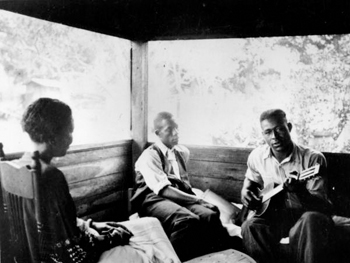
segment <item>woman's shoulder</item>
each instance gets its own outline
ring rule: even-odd
[[[42,175],[45,181],[46,186],[49,187],[59,189],[61,190],[63,186],[63,188],[68,188],[68,184],[64,175],[63,172],[56,167],[51,165],[47,165],[49,166],[43,167],[42,171]]]

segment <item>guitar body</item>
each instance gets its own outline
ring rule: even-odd
[[[262,216],[267,210],[270,206],[271,198],[269,198],[267,199],[261,203],[260,207],[259,207],[255,210],[249,210],[247,217],[247,219],[249,219],[255,216]],[[265,186],[263,190],[260,191],[260,196],[262,196],[266,193],[273,191],[274,187],[274,184],[272,183]],[[279,190],[278,192],[280,192]]]
[[[256,210],[254,211],[256,216],[262,216],[266,211],[270,205],[270,201],[271,199],[267,200],[266,202],[262,203],[260,207]]]

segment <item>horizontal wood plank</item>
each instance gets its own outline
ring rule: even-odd
[[[118,190],[120,191],[113,191],[101,193],[100,195],[96,195],[92,196],[82,199],[75,201],[76,205],[77,213],[80,216],[84,216],[108,209],[111,207],[115,207],[115,203],[120,203],[124,209],[127,205],[127,197],[126,199],[127,192],[123,190]],[[127,210],[120,209],[120,213],[124,213],[123,214],[127,213]]]
[[[89,180],[95,178],[101,177],[112,174],[126,172],[131,172],[131,156],[127,157],[115,157],[93,162],[87,163],[83,163],[75,165],[62,167],[60,169],[64,174],[69,185],[77,182]]]
[[[131,144],[131,141],[124,141],[124,142],[113,144],[93,145],[89,148],[73,147],[65,157],[55,159],[54,163],[64,174],[69,185],[70,191],[76,206],[78,217],[91,218],[98,221],[113,220],[119,220],[127,218],[128,214],[127,203],[127,189],[132,186]]]
[[[193,160],[209,161],[213,162],[232,163],[236,163],[245,164],[247,163],[247,159],[250,153],[254,149],[250,148],[237,148],[229,147],[207,146],[200,146],[186,145],[190,151],[190,159]]]
[[[192,176],[190,180],[192,187],[197,188],[203,191],[209,189],[216,193],[220,195],[227,200],[233,202],[237,203],[241,203],[240,199],[240,194],[243,183],[243,181],[228,180],[224,180],[220,178],[212,178],[204,177]]]
[[[244,177],[247,167],[245,164],[235,163],[229,163],[211,162],[195,160],[190,160],[188,165],[189,175],[194,175],[212,178],[232,179],[241,181]]]
[[[82,181],[69,185],[70,192],[74,200],[76,200],[92,196],[98,195],[105,192],[109,192],[113,190],[117,191],[118,190],[126,190],[130,187],[128,177],[131,175],[127,173],[116,173],[118,174],[113,174],[88,180]]]
[[[240,194],[244,178],[247,168],[247,160],[252,149],[246,148],[216,147],[208,146],[187,146],[190,151],[190,160],[188,164],[188,170],[191,183],[193,187],[203,190],[209,189],[220,195],[230,202],[241,203],[240,199]]]
[[[83,219],[87,219],[90,218],[94,220],[95,221],[101,221],[99,222],[106,221],[113,221],[118,222],[123,221],[128,219],[128,214],[123,212],[123,211],[127,211],[127,208],[125,206],[125,202],[122,202],[120,199],[115,202],[111,204],[110,205],[109,207],[98,211],[93,212],[93,213],[82,216]]]
[[[68,153],[66,156],[54,159],[53,162],[54,165],[60,168],[61,167],[69,166],[78,164],[87,163],[98,161],[110,158],[121,156],[127,156],[131,155],[131,144],[127,143],[129,144],[124,144],[111,147],[101,148],[94,150],[79,151],[77,152],[73,151]]]

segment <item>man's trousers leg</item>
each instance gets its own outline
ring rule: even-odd
[[[267,219],[258,217],[253,217],[243,223],[242,227],[242,231],[243,243],[246,253],[252,257],[259,263],[274,263],[278,262],[279,254],[279,244],[280,236],[276,228]]]
[[[205,235],[203,237],[208,245],[208,251],[216,251],[225,249],[230,248],[234,248],[242,251],[242,246],[240,238],[231,238],[226,230],[223,226],[220,220],[220,213],[204,206],[199,204],[195,204],[193,205],[186,206],[190,211],[199,216],[201,224],[202,231],[205,231]]]
[[[297,222],[291,229],[289,233],[290,242],[291,250],[291,256],[295,256],[295,262],[300,263],[325,263],[329,262],[329,258],[331,249],[331,237],[334,231],[334,224],[331,218],[324,214],[317,212],[305,212]]]
[[[201,229],[201,224],[199,216],[195,214],[186,208],[179,205],[167,199],[157,198],[157,202],[149,203],[148,207],[143,207],[144,215],[156,217],[161,223],[173,246],[181,261],[185,261],[195,257],[206,253],[206,244],[203,239],[203,229]]]

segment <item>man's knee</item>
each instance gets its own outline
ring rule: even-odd
[[[259,224],[258,225],[258,220],[254,218],[247,220],[245,220],[241,226],[241,231],[242,235],[245,235],[247,233],[251,233],[252,231],[253,230],[257,228]]]
[[[311,238],[320,242],[325,242],[333,236],[334,224],[332,220],[329,216],[319,212],[313,211],[309,211],[304,213],[294,227],[290,231],[290,238],[294,240],[294,236],[299,237],[299,235],[303,235],[306,238]]]
[[[192,236],[196,236],[198,233],[199,217],[193,216],[194,215],[189,215],[187,216],[175,218],[171,223],[170,230],[170,239],[172,240],[177,239],[181,239],[185,237]]]
[[[301,217],[300,220],[304,225],[317,226],[325,226],[329,225],[329,226],[333,225],[333,221],[332,220],[329,216],[319,212],[315,211],[307,211],[309,212],[305,212]]]
[[[220,214],[214,211],[208,209],[209,211],[200,215],[200,220],[203,222],[211,224],[217,224],[221,225],[220,216]]]

